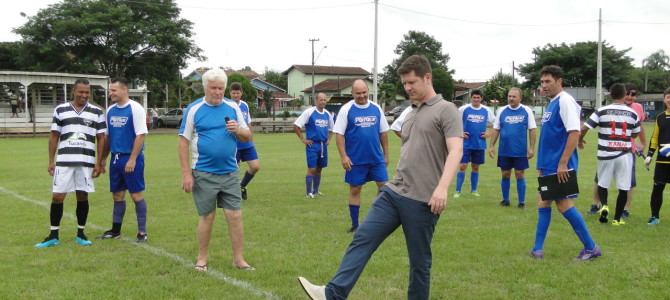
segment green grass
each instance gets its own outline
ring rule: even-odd
[[[304,151],[293,134],[256,135],[255,139],[263,167],[249,187],[250,200],[244,203],[245,255],[257,272],[236,271],[231,266],[230,246],[223,216],[219,211],[210,248],[211,275],[195,273],[188,265],[194,261],[197,249],[195,234],[197,219],[191,196],[182,192],[176,148],[176,135],[152,134],[146,140],[146,165],[149,247],[139,247],[129,240],[95,241],[92,247],[82,248],[74,244],[75,220],[65,217],[62,223],[60,247],[36,250],[32,247],[48,233],[48,204],[50,200],[50,178],[47,173],[47,138],[0,138],[0,219],[2,223],[0,246],[0,298],[5,299],[262,299],[271,294],[283,299],[306,299],[295,278],[302,275],[317,283],[326,283],[334,273],[351,238],[346,201],[347,190],[334,145],[330,146],[330,167],[325,169],[321,187],[326,196],[313,200],[304,198]],[[447,209],[440,219],[434,237],[431,294],[433,299],[661,299],[670,296],[670,252],[667,248],[670,222],[665,220],[657,227],[647,226],[652,173],[638,165],[638,187],[628,225],[620,228],[599,224],[595,217],[587,218],[589,229],[605,255],[594,262],[581,263],[572,261],[582,247],[569,225],[555,209],[545,248],[546,258],[542,261],[531,260],[527,254],[533,242],[536,218],[535,192],[530,192],[537,187],[534,170],[528,172],[528,205],[526,210],[500,207],[499,171],[492,159],[482,166],[479,192],[483,195],[477,199],[466,193],[459,199],[450,199]],[[408,262],[402,231],[396,231],[375,253],[351,295],[351,299],[406,299]],[[98,235],[111,224],[112,203],[106,175],[96,180],[97,192],[90,195],[89,236]],[[591,132],[586,150],[580,152],[580,185],[582,193],[576,203],[580,211],[585,212],[590,204],[595,168],[595,133]],[[134,238],[136,227],[133,205],[129,203],[123,233],[128,238]],[[374,195],[374,185],[368,184],[363,191],[362,217],[366,214]],[[391,136],[392,166],[397,162],[399,142]],[[74,214],[75,198],[69,194],[65,208],[66,213]],[[511,200],[516,204],[515,184],[513,179]],[[231,284],[235,279],[251,289]],[[463,189],[469,191],[469,179]],[[612,202],[616,192],[610,189]]]

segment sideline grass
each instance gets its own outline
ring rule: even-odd
[[[543,261],[534,261],[526,255],[533,242],[536,217],[535,171],[528,171],[528,204],[525,210],[500,207],[499,171],[489,158],[481,168],[480,199],[466,193],[459,199],[451,199],[438,224],[433,243],[432,299],[574,299],[578,298],[663,299],[670,295],[670,252],[667,248],[670,222],[665,220],[657,227],[647,227],[652,173],[638,165],[638,187],[628,225],[619,228],[600,224],[594,216],[586,219],[597,243],[603,248],[604,256],[594,262],[580,263],[571,261],[582,247],[566,220],[554,209]],[[217,215],[210,252],[210,267],[225,276],[247,283],[255,289],[273,294],[282,299],[306,299],[294,277],[302,275],[317,283],[324,283],[333,275],[350,240],[345,185],[335,146],[330,146],[330,167],[325,169],[322,189],[326,196],[313,200],[304,198],[304,151],[294,135],[290,134],[255,135],[263,169],[249,186],[249,200],[244,203],[245,256],[258,271],[244,272],[232,269],[226,225],[222,214]],[[228,283],[220,278],[196,273],[182,263],[123,241],[94,241],[93,247],[83,248],[74,244],[75,221],[65,217],[61,225],[61,246],[38,250],[32,247],[48,233],[48,209],[0,191],[0,217],[3,221],[0,260],[0,298],[7,299],[210,299],[262,299],[267,297]],[[195,235],[196,215],[191,196],[180,191],[181,182],[176,150],[176,136],[171,134],[151,134],[146,141],[146,167],[149,245],[193,262],[197,249]],[[0,139],[0,187],[46,204],[50,203],[50,178],[46,171],[46,137]],[[351,295],[350,299],[405,299],[408,261],[402,232],[397,230],[376,252]],[[582,191],[576,205],[582,213],[588,208],[595,169],[595,134],[591,131],[586,149],[580,152],[579,182]],[[88,223],[106,228],[110,225],[112,203],[105,175],[96,181],[97,192],[90,195],[91,209]],[[123,229],[125,237],[133,238],[136,230],[134,207],[129,203]],[[365,215],[374,196],[374,186],[368,183],[363,190],[361,218]],[[391,174],[397,160],[399,144],[395,137],[391,137]],[[65,213],[74,213],[75,201],[73,195],[67,195]],[[90,237],[100,234],[102,230],[88,226],[87,233]],[[512,203],[516,204],[515,183],[512,179]],[[610,198],[614,199],[616,190],[610,189]],[[464,191],[470,190],[467,178]]]

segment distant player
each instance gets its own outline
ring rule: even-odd
[[[327,102],[325,93],[318,93],[316,101],[316,106],[305,110],[294,123],[294,129],[296,134],[300,140],[305,146],[307,165],[307,174],[305,178],[306,196],[312,198],[319,195],[323,195],[319,190],[321,179],[321,173],[323,168],[327,167],[328,161],[328,147],[332,134],[334,122],[332,114],[325,109]],[[305,128],[305,136],[303,136],[302,129]]]
[[[461,190],[465,179],[465,172],[469,163],[471,164],[471,176],[470,178],[472,195],[476,197],[481,196],[477,191],[479,176],[479,166],[485,162],[486,138],[488,137],[487,128],[491,126],[495,120],[493,113],[489,108],[481,104],[483,99],[481,91],[475,90],[471,92],[471,103],[458,107],[461,113],[464,130],[464,149],[459,171],[457,175],[457,179],[456,192],[453,198],[459,198],[461,194]]]
[[[658,149],[659,153],[657,154],[654,176],[654,183],[650,201],[651,211],[651,216],[648,222],[649,225],[656,225],[660,223],[660,211],[663,201],[663,193],[666,183],[670,183],[670,157],[666,153],[662,153],[661,150],[667,150],[662,147],[670,147],[670,87],[664,91],[664,97],[663,101],[665,106],[665,111],[659,114],[656,118],[654,130],[650,141],[649,148],[645,162],[648,167],[654,154]]]
[[[396,136],[400,138],[401,136],[401,129],[406,117],[412,110],[413,109],[411,105],[410,105],[404,109],[398,117],[399,118],[395,119],[390,128],[396,135]]]
[[[104,137],[106,129],[103,110],[89,102],[90,92],[90,85],[87,79],[79,79],[74,82],[73,93],[73,101],[57,106],[54,111],[48,149],[49,160],[48,171],[53,178],[52,193],[52,201],[50,209],[50,233],[42,242],[35,245],[36,249],[55,246],[59,245],[59,228],[63,213],[63,203],[68,192],[75,192],[77,201],[76,214],[78,227],[75,242],[82,246],[88,246],[92,244],[84,233],[86,223],[89,210],[88,193],[95,191],[93,179],[104,171],[104,164],[101,160],[101,155],[104,144]],[[96,147],[98,156],[96,161]]]
[[[241,186],[241,194],[243,200],[247,200],[247,186],[260,169],[260,164],[257,152],[252,138],[247,142],[238,141],[237,148],[237,159],[238,163],[247,162],[248,168],[243,177],[240,184]],[[241,100],[243,93],[241,84],[237,82],[232,82],[230,88],[230,95],[233,101],[238,104],[239,107],[243,114],[246,124],[249,124],[249,131],[251,122],[249,106],[245,101]]]
[[[510,185],[511,170],[514,169],[516,178],[518,199],[518,208],[525,208],[526,183],[524,175],[524,171],[529,168],[529,159],[533,158],[536,140],[536,125],[533,111],[528,107],[522,104],[521,105],[522,95],[521,89],[515,87],[510,89],[508,93],[508,105],[499,109],[493,127],[489,156],[494,159],[495,147],[498,138],[500,135],[500,141],[497,166],[501,169],[502,175],[501,183],[502,199],[499,205],[506,206],[510,205]]]
[[[112,228],[104,233],[100,238],[105,239],[120,238],[122,224],[126,208],[125,195],[127,189],[135,205],[138,229],[136,242],[146,242],[148,238],[146,229],[147,215],[147,206],[143,194],[145,189],[144,172],[144,156],[143,152],[144,140],[148,132],[145,119],[146,113],[141,104],[129,98],[128,91],[128,80],[121,78],[116,78],[111,80],[109,91],[109,96],[114,104],[109,107],[107,113],[107,120],[108,134],[104,150],[103,161],[110,152],[111,156],[109,175],[110,190],[113,194],[114,203]]]
[[[625,85],[616,82],[610,89],[610,94],[614,102],[597,110],[589,118],[582,126],[578,148],[583,149],[585,143],[583,139],[590,129],[600,127],[598,133],[598,150],[597,154],[598,162],[597,174],[598,180],[598,193],[602,206],[599,211],[601,224],[608,222],[608,190],[610,182],[615,179],[619,191],[614,218],[612,225],[622,225],[626,223],[621,219],[627,199],[627,194],[631,187],[633,163],[635,158],[632,153],[632,147],[633,139],[640,133],[640,124],[639,117],[636,112],[624,103],[626,92]]]

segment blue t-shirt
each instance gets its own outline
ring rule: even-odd
[[[458,108],[461,113],[464,132],[468,134],[468,138],[463,141],[464,149],[477,150],[486,150],[486,139],[480,136],[486,132],[486,130],[489,123],[494,123],[495,117],[489,108],[481,104],[478,108],[474,108],[471,104],[467,104]]]
[[[131,154],[134,142],[137,135],[147,134],[148,130],[146,124],[146,114],[142,106],[134,100],[128,100],[128,102],[121,106],[115,103],[108,108],[106,120],[107,122],[107,132],[110,151],[112,153]]]
[[[241,128],[248,128],[237,105],[228,101],[222,101],[220,105],[213,106],[200,99],[187,107],[179,134],[190,141],[192,158],[193,163],[192,168],[199,171],[223,175],[236,171],[238,167],[236,159],[237,145],[237,137],[226,129],[226,116],[230,120],[236,120]]]
[[[251,122],[249,108],[248,104],[244,101],[240,100],[239,104],[234,100],[230,99],[226,99],[227,101],[231,101],[239,106],[240,109],[244,118],[245,123],[250,126]],[[249,140],[250,141],[244,142],[238,141],[237,146],[238,149],[246,149],[254,147],[254,145],[253,141]]]
[[[330,130],[332,131],[334,123],[332,115],[328,111],[324,109],[323,112],[319,112],[315,107],[311,107],[303,112],[293,124],[301,128],[305,128],[306,139],[316,142],[327,142]]]
[[[338,114],[333,131],[344,136],[345,140],[345,151],[354,165],[374,164],[385,163],[383,152],[381,145],[380,134],[389,130],[389,126],[380,107],[377,104],[370,102],[364,105],[357,105],[353,99],[347,103],[343,105]]]
[[[536,129],[536,125],[533,112],[526,106],[521,104],[515,108],[508,105],[499,109],[494,123],[493,128],[499,130],[499,156],[508,157],[527,157],[528,153],[528,129]]]
[[[543,174],[553,174],[557,172],[558,164],[567,144],[568,132],[580,130],[580,108],[572,96],[563,91],[550,101],[546,108],[542,118],[542,126],[539,139],[537,158],[537,169],[542,171]],[[578,164],[578,157],[576,149],[570,157],[567,166],[569,170],[577,170]]]

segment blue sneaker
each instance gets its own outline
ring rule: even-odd
[[[34,246],[36,248],[42,248],[53,247],[59,245],[60,243],[58,238],[51,238],[47,237],[43,242],[39,243]]]
[[[650,225],[658,225],[660,222],[660,218],[652,217],[651,217],[648,222],[647,224]]]
[[[602,252],[600,247],[596,246],[595,248],[591,250],[583,249],[575,259],[579,261],[587,261],[595,259],[601,256]]]
[[[76,238],[75,236],[75,241],[78,245],[83,246],[91,246],[92,244],[91,240],[90,242],[85,236],[84,238],[77,236]]]

